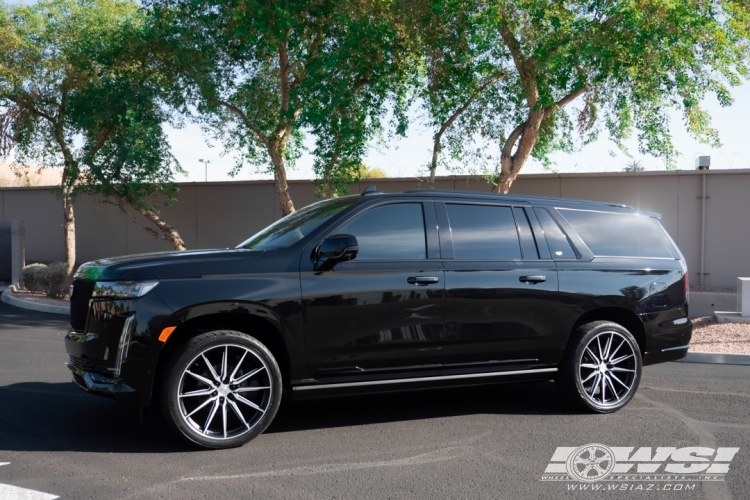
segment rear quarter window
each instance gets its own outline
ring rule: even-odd
[[[595,256],[666,258],[674,258],[669,248],[665,237],[656,220],[647,216],[569,209],[558,209],[558,211],[578,234]]]

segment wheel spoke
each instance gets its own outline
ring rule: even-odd
[[[203,434],[205,435],[208,433],[210,424],[212,423],[212,421],[216,414],[219,406],[218,399],[214,399],[214,404],[211,409],[209,416],[208,416],[204,427]]]
[[[599,364],[581,363],[580,366],[582,368],[593,369],[597,369],[599,368]]]
[[[610,378],[607,375],[606,380],[606,381],[610,388],[610,390],[615,397],[618,402],[620,399],[619,395],[618,395]]]
[[[223,436],[226,440],[227,434],[227,409],[226,398],[224,402],[222,405],[222,409],[223,429]]]
[[[256,368],[256,369],[243,375],[237,379],[232,381],[229,381],[235,384],[240,384],[244,382],[248,379],[261,371],[265,369],[265,367],[259,367],[261,368]]]
[[[262,413],[265,413],[265,411],[257,405],[238,394],[234,395],[238,401],[243,403],[248,406]]]
[[[220,380],[222,384],[223,383],[225,379],[227,374],[228,352],[228,346],[224,346],[224,351],[222,359],[221,370]]]
[[[599,360],[602,361],[605,359],[603,354],[603,350],[601,344],[601,336],[596,336],[598,350],[599,356]]]
[[[229,382],[233,381],[236,374],[243,362],[248,352],[249,351],[244,351],[243,355],[242,356],[234,369],[231,374],[229,378]]]
[[[605,382],[605,378],[606,378],[603,374],[600,380],[600,385],[601,395],[600,393],[602,404],[606,403],[605,402],[605,389],[606,387]]]
[[[222,381],[221,380],[215,370],[211,363],[208,360],[204,354],[202,352],[201,356],[208,368],[211,374],[214,378],[215,382],[219,383]]]
[[[582,384],[586,382],[595,376],[600,372],[597,371],[595,371],[593,372],[581,382]]]
[[[627,372],[631,373],[635,373],[635,370],[622,368],[618,367],[614,367],[609,371]]]
[[[623,339],[619,345],[610,353],[610,359],[614,357],[615,355],[619,350],[619,349],[627,342]]]
[[[597,364],[601,363],[600,359],[596,357],[589,347],[587,345],[586,349],[585,349],[594,360],[596,364]]]
[[[590,393],[589,391],[589,396],[593,399],[598,385],[601,374],[597,372],[594,380],[591,386]]]
[[[618,364],[634,356],[632,355],[634,354],[628,354],[630,355],[625,355],[618,358],[614,360],[611,360],[610,363],[614,365]]]
[[[610,357],[609,353],[610,351],[614,336],[614,333],[611,333],[605,345],[605,351],[602,357],[602,360],[605,361]]]
[[[257,386],[255,387],[242,387],[238,388],[233,391],[235,393],[255,391],[268,389],[272,388],[268,386]]]
[[[238,406],[234,401],[230,400],[228,400],[229,403],[231,407],[235,413],[248,429],[251,427],[245,418]]]
[[[630,387],[621,381],[615,374],[610,371],[609,376],[612,378],[624,387],[626,390],[630,390]]]
[[[194,373],[186,369],[185,373],[193,377],[203,383],[213,388],[214,384],[211,380],[210,380],[200,375]]]
[[[191,417],[191,416],[197,412],[202,409],[210,403],[214,401],[215,401],[216,398],[209,398],[185,416],[186,419]]]
[[[179,395],[178,397],[181,398],[200,396],[207,396],[211,394],[214,390],[213,388],[208,388],[210,389],[204,389],[187,392]]]

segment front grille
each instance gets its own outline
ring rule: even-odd
[[[114,369],[115,365],[115,361],[93,360],[75,357],[71,355],[69,358],[69,365],[76,369],[88,372],[100,373],[104,374]]]
[[[92,296],[95,285],[95,281],[73,280],[73,292],[70,301],[70,316],[72,329],[81,332],[85,329],[88,312],[89,302]]]

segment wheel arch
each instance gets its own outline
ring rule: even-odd
[[[574,323],[570,331],[568,344],[570,343],[570,339],[576,330],[580,327],[593,321],[610,321],[618,324],[629,330],[637,342],[642,355],[646,352],[646,343],[645,326],[637,314],[633,311],[624,307],[619,306],[609,305],[588,310],[579,316]]]
[[[282,375],[283,387],[288,388],[291,384],[291,362],[289,348],[277,324],[264,317],[252,314],[233,312],[215,312],[192,317],[178,324],[174,331],[170,334],[159,353],[155,368],[152,398],[158,396],[158,383],[169,358],[179,347],[190,339],[205,332],[216,330],[233,330],[251,335],[267,347],[278,363]]]

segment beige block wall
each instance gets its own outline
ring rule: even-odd
[[[661,222],[679,246],[689,264],[691,284],[700,282],[701,201],[702,172],[680,171],[674,173],[662,172],[621,173],[551,174],[520,175],[510,194],[519,194],[586,199],[626,204],[636,208],[662,213]],[[176,227],[189,249],[233,247],[281,217],[278,196],[271,181],[230,182],[181,184],[177,203],[160,209],[164,220]],[[734,286],[737,275],[750,277],[750,170],[707,172],[705,279],[707,285]],[[116,255],[171,250],[171,244],[153,238],[138,228],[114,207],[83,195],[75,202],[78,262]],[[26,262],[63,260],[62,203],[51,188],[0,188],[0,215],[3,220],[20,219],[26,222]],[[363,181],[350,187],[350,192],[356,195],[372,184],[386,192],[399,192],[426,186],[419,179],[378,179]],[[436,188],[490,192],[485,180],[464,177],[437,178]],[[297,209],[318,201],[313,181],[290,181],[290,193]]]

